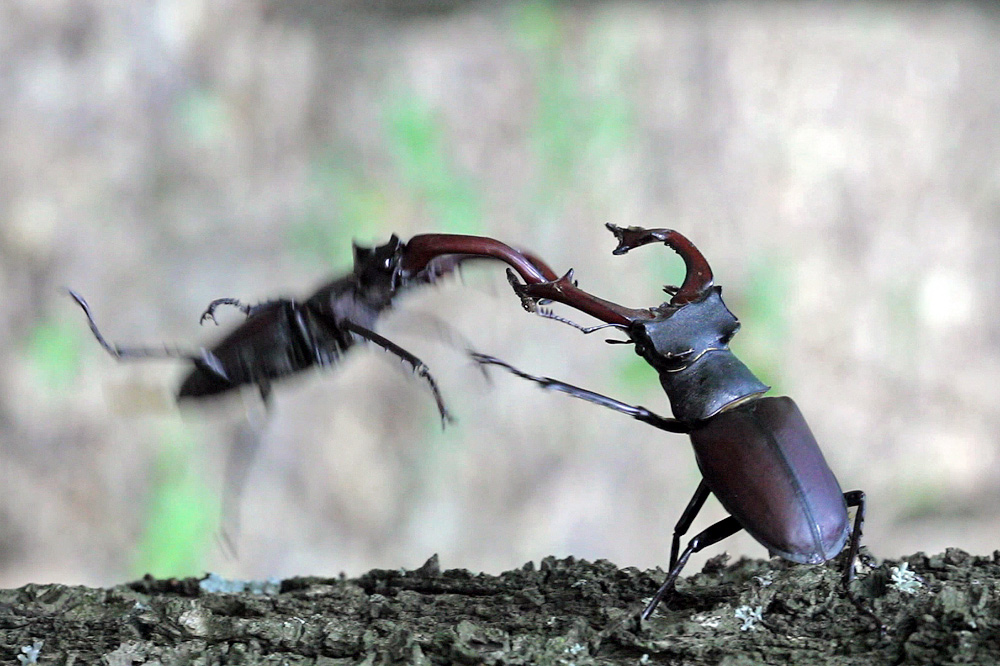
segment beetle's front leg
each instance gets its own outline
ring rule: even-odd
[[[214,315],[215,310],[222,305],[230,305],[240,310],[249,318],[253,306],[248,305],[237,299],[233,298],[218,298],[209,303],[199,320],[199,324],[204,324],[205,320],[210,320],[217,325],[219,325]]]
[[[445,405],[436,381],[432,376],[428,367],[422,360],[390,340],[368,329],[349,320],[344,320],[339,325],[345,329],[375,344],[383,349],[395,355],[411,366],[412,370],[429,384],[442,420],[442,427],[454,420]]]
[[[509,364],[495,357],[470,351],[471,358],[481,365],[497,365],[518,376],[540,384],[542,388],[560,391],[572,396],[609,408],[666,431],[685,434],[690,432],[691,427],[687,424],[672,418],[663,417],[652,412],[645,407],[631,405],[589,390],[548,377],[535,376],[524,372]]]

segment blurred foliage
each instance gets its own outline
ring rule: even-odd
[[[202,144],[211,144],[223,138],[225,128],[231,125],[232,119],[223,99],[217,92],[206,89],[195,89],[190,91],[178,100],[174,113],[185,133],[195,141]]]
[[[67,322],[47,319],[37,323],[30,334],[27,345],[27,354],[41,388],[48,392],[57,392],[69,386],[79,370],[80,356],[80,331]]]
[[[447,137],[441,122],[425,102],[414,93],[397,91],[383,103],[385,142],[401,181],[406,187],[405,198],[426,207],[433,218],[435,230],[446,233],[483,234],[481,195],[472,180],[452,164]],[[392,196],[388,186],[370,177],[345,148],[333,147],[313,161],[310,177],[311,199],[301,223],[293,227],[290,236],[291,246],[302,254],[316,256],[336,266],[350,267],[352,256],[349,240],[381,234],[387,237],[393,230],[386,227],[389,220]]]
[[[144,534],[138,546],[133,567],[134,574],[140,576],[148,573],[160,577],[203,575],[205,555],[217,524],[218,503],[213,493],[206,485],[192,462],[197,460],[195,441],[183,425],[176,423],[165,427],[160,439],[161,447],[156,457],[154,479],[150,492]]]
[[[900,500],[898,512],[898,519],[902,521],[913,521],[941,516],[943,506],[947,506],[947,488],[945,483],[939,480],[923,478],[925,479],[904,479],[895,490],[895,495]]]
[[[330,151],[313,161],[310,176],[310,196],[302,221],[290,229],[291,247],[304,256],[315,257],[340,270],[349,270],[353,260],[351,239],[365,238],[384,233],[386,241],[390,231],[385,228],[389,205],[385,190],[356,167],[348,166],[357,163],[345,155]]]
[[[742,288],[741,299],[729,305],[741,322],[741,328],[731,343],[734,353],[766,384],[772,387],[772,395],[781,395],[787,392],[782,385],[782,371],[784,355],[789,336],[788,307],[784,299],[790,277],[784,268],[789,263],[774,257],[764,257],[753,264]]]
[[[904,366],[909,365],[911,359],[918,353],[921,322],[918,288],[914,275],[898,276],[897,282],[884,285],[888,294],[881,302],[887,313],[893,346],[897,351],[900,362]]]
[[[600,38],[600,32],[586,44],[584,60],[579,64],[565,61],[565,26],[563,16],[550,1],[519,4],[514,12],[512,24],[515,40],[530,57],[536,77],[537,101],[536,118],[529,135],[540,166],[533,204],[544,222],[558,215],[559,209],[580,174],[585,172],[581,165],[588,160],[607,163],[617,151],[624,150],[634,133],[635,122],[631,99],[623,89],[623,71],[629,59],[628,47]]]
[[[398,92],[384,104],[384,113],[387,144],[401,177],[416,198],[425,203],[434,219],[435,230],[445,233],[478,234],[483,233],[481,196],[472,180],[452,164],[446,133],[441,121],[423,99],[411,92]]]
[[[609,39],[606,31],[596,29],[585,46],[583,60],[578,63],[565,61],[565,20],[557,5],[551,2],[531,2],[516,5],[511,23],[516,43],[529,55],[536,75],[537,109],[530,137],[539,166],[540,176],[535,183],[529,215],[543,224],[561,224],[567,197],[584,192],[593,197],[600,197],[600,188],[590,188],[577,182],[582,175],[594,172],[586,168],[586,163],[611,164],[617,155],[628,150],[635,133],[635,117],[632,98],[625,90],[625,77],[632,47],[627,40]],[[640,357],[629,355],[617,357],[615,377],[618,388],[628,392],[655,382],[655,375]],[[662,268],[663,257],[648,256],[644,274],[632,269],[632,279],[642,282]],[[564,233],[573,234],[576,227],[571,221],[565,221]],[[613,244],[609,235],[609,251]]]

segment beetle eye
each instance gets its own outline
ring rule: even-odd
[[[732,325],[724,328],[719,338],[719,342],[724,345],[728,345],[738,331],[740,330],[741,326],[740,322],[737,319]]]

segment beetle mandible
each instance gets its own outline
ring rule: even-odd
[[[510,280],[526,309],[572,325],[587,333],[611,326],[623,331],[637,353],[654,368],[671,403],[673,419],[552,378],[530,375],[493,356],[471,353],[479,364],[496,365],[543,386],[608,407],[666,431],[688,434],[703,478],[674,528],[668,575],[640,616],[646,620],[672,589],[689,556],[744,529],[772,553],[797,563],[822,563],[838,556],[849,542],[848,558],[842,578],[848,598],[869,617],[875,617],[850,591],[865,513],[865,494],[858,490],[843,492],[796,403],[790,397],[765,397],[766,387],[730,350],[728,344],[740,325],[721,299],[721,288],[713,285],[713,273],[701,252],[683,234],[667,229],[622,228],[607,224],[619,242],[613,253],[619,255],[646,244],[661,242],[675,250],[686,263],[686,274],[682,286],[665,288],[671,300],[650,309],[631,309],[599,298],[577,288],[572,270],[560,279],[543,281],[519,270],[526,283],[520,283],[509,270]],[[730,515],[695,535],[681,552],[679,544],[710,494],[714,494]],[[604,321],[603,325],[585,328],[538,307],[542,300],[564,303]],[[853,527],[849,522],[848,507],[857,507]]]

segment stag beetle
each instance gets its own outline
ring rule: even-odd
[[[354,268],[352,272],[328,283],[303,302],[282,298],[250,306],[232,298],[221,298],[211,302],[201,317],[201,322],[215,321],[214,312],[221,305],[237,306],[246,316],[246,320],[213,348],[187,352],[166,348],[123,347],[106,341],[97,326],[86,301],[73,290],[68,292],[85,312],[92,332],[103,348],[118,359],[179,358],[190,360],[195,366],[179,386],[178,399],[201,398],[226,392],[245,384],[256,384],[264,401],[268,402],[273,381],[312,367],[332,365],[359,340],[366,340],[395,355],[408,364],[430,387],[443,423],[451,419],[436,383],[425,364],[414,355],[372,330],[379,315],[390,307],[395,296],[404,289],[433,282],[456,267],[465,257],[435,255],[428,258],[419,268],[403,272],[400,266],[406,247],[395,234],[388,243],[371,249],[354,245]]]
[[[212,348],[188,352],[167,348],[125,347],[107,342],[96,324],[87,301],[73,290],[67,290],[85,313],[94,336],[104,349],[117,359],[180,358],[190,360],[195,366],[178,388],[178,399],[200,398],[220,394],[246,384],[255,384],[267,404],[273,381],[312,367],[334,365],[358,340],[366,340],[399,357],[430,385],[443,423],[451,420],[437,385],[426,366],[419,358],[372,330],[379,316],[390,307],[396,295],[406,289],[435,282],[469,259],[500,258],[537,280],[555,280],[557,275],[536,256],[516,251],[492,239],[448,234],[423,234],[404,244],[394,233],[385,245],[367,249],[354,244],[354,269],[348,274],[326,284],[303,302],[282,298],[250,306],[230,297],[213,300],[200,317],[215,322],[215,309],[226,304],[244,312],[247,320]]]
[[[394,234],[386,244],[371,249],[354,245],[354,270],[328,283],[303,302],[282,298],[250,306],[230,297],[213,300],[201,316],[201,322],[215,321],[214,312],[223,305],[239,308],[247,319],[212,348],[188,352],[175,349],[121,346],[107,342],[96,324],[87,301],[75,291],[67,290],[85,313],[95,338],[108,353],[119,359],[178,358],[190,360],[194,367],[178,388],[178,399],[198,399],[224,393],[246,384],[254,384],[268,407],[272,382],[314,366],[331,366],[358,341],[368,341],[399,357],[430,385],[443,425],[451,419],[437,385],[427,367],[419,358],[372,330],[379,316],[392,305],[394,297],[405,289],[435,282],[469,259],[501,258],[538,280],[556,280],[556,274],[541,261],[528,253],[519,253],[491,239],[441,234],[418,235],[407,245]],[[245,483],[249,460],[253,457],[260,438],[253,428],[240,431],[228,458],[223,509],[224,521],[237,520],[235,505]],[[225,528],[221,537],[233,547]]]
[[[858,608],[878,621],[854,596],[847,586],[853,578],[865,513],[865,494],[859,490],[843,493],[797,405],[790,397],[763,397],[768,388],[730,351],[728,344],[739,328],[739,322],[722,301],[721,288],[713,285],[713,273],[700,251],[680,233],[666,229],[622,228],[609,224],[619,243],[613,254],[620,255],[647,243],[662,242],[682,256],[687,268],[682,286],[665,288],[671,300],[651,309],[631,309],[600,299],[576,287],[572,270],[558,280],[541,280],[533,272],[517,269],[526,283],[520,283],[508,268],[510,280],[526,309],[574,326],[588,333],[611,326],[625,332],[637,353],[657,371],[675,418],[662,417],[643,407],[630,405],[597,393],[553,379],[528,374],[494,357],[472,352],[473,358],[482,365],[497,365],[521,377],[626,414],[665,431],[688,434],[703,478],[674,528],[667,578],[640,615],[645,620],[671,591],[689,556],[744,529],[773,554],[797,563],[821,563],[837,557],[849,542],[849,555],[842,579],[848,597]],[[695,535],[680,553],[680,538],[685,535],[711,492],[731,515]],[[566,304],[606,322],[587,329],[538,306],[544,300]],[[849,524],[848,507],[857,507],[853,528]]]

